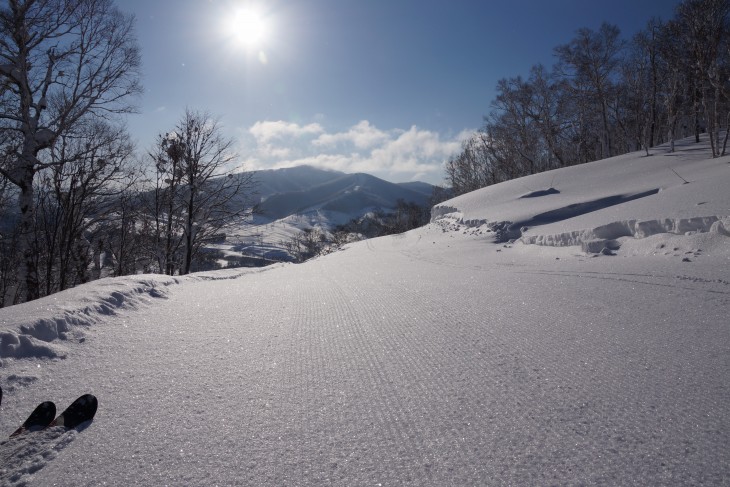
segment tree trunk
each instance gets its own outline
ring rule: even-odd
[[[182,274],[189,274],[192,260],[194,237],[193,233],[194,215],[194,210],[195,188],[191,188],[188,200],[188,205],[186,219],[187,217],[185,230],[186,242],[185,257]]]
[[[24,274],[26,290],[26,301],[34,300],[40,297],[40,290],[37,261],[38,249],[38,244],[35,229],[34,195],[33,184],[34,171],[26,166],[23,172],[22,179],[19,183],[20,193],[18,201],[20,208],[21,216],[20,229],[21,245],[24,262]]]
[[[697,88],[694,88],[693,104],[694,120],[695,143],[699,143],[700,141],[701,126],[700,119],[701,121],[700,112],[700,96]]]
[[[173,214],[174,210],[173,191],[174,190],[170,189],[170,199],[167,218],[166,235],[165,258],[165,264],[166,268],[165,273],[170,276],[174,275],[173,250]]]
[[[657,78],[658,78],[656,64],[654,60],[652,60],[652,89],[651,100],[650,115],[649,136],[648,147],[654,147],[655,143],[655,136],[657,121],[657,87],[658,83]]]
[[[670,147],[670,153],[674,153],[675,151],[676,128],[678,119],[677,114],[671,111],[668,115],[668,135]]]

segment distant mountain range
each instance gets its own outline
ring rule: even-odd
[[[299,166],[292,168],[256,171],[257,190],[261,203],[262,216],[273,221],[297,214],[306,214],[314,212],[333,212],[355,216],[361,215],[375,208],[387,210],[396,208],[398,200],[421,205],[427,205],[434,186],[423,182],[392,183],[368,174],[361,173],[349,174],[337,171],[319,169],[309,166]]]

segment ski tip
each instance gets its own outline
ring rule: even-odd
[[[96,397],[92,394],[86,394],[76,399],[82,401],[91,406],[93,405],[93,409],[96,410],[98,407],[98,401]]]
[[[52,421],[56,414],[56,405],[51,401],[47,401],[40,403],[28,418],[22,426],[29,429],[36,426],[45,427]]]
[[[92,420],[94,417],[98,408],[98,400],[93,394],[85,394],[76,399],[72,404],[51,423],[51,426],[63,426],[69,429],[75,428],[81,424]]]
[[[95,395],[89,394],[85,394],[76,400],[82,402],[88,413],[90,417],[89,419],[93,418],[98,408],[98,401]]]
[[[15,437],[19,436],[27,431],[24,427],[20,426],[22,427],[19,428],[10,435],[9,436],[11,439]]]
[[[27,432],[38,431],[48,426],[54,419],[56,412],[56,407],[54,403],[50,401],[46,401],[39,404],[26,420],[15,432],[10,435],[10,438],[20,435]]]

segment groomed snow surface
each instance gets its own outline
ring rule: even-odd
[[[516,180],[469,194],[438,206],[432,224],[403,235],[361,242],[301,265],[282,264],[260,270],[229,270],[182,277],[140,276],[103,280],[23,305],[0,310],[0,384],[5,392],[0,413],[0,433],[12,433],[39,401],[54,400],[61,409],[84,392],[96,394],[100,404],[95,420],[69,432],[52,429],[0,442],[0,485],[358,485],[728,485],[730,468],[730,158],[708,159],[706,146],[685,143],[673,155],[660,148],[650,158],[638,153]]]

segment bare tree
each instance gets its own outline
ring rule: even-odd
[[[494,163],[490,155],[488,134],[481,130],[463,143],[462,151],[448,160],[446,164],[446,181],[455,196],[463,194],[498,182],[495,173]]]
[[[728,18],[730,14],[730,0],[686,0],[677,7],[677,16],[683,37],[684,44],[691,61],[693,79],[696,84],[695,113],[700,114],[699,104],[701,103],[709,133],[713,157],[718,157],[721,153],[719,142],[721,102],[727,89],[728,69],[728,50],[722,48],[727,46],[730,33]],[[696,123],[696,138],[699,138],[699,123]]]
[[[570,43],[556,47],[555,52],[559,60],[559,67],[565,76],[572,78],[576,96],[586,101],[584,117],[590,116],[590,112],[596,109],[600,116],[601,136],[601,157],[611,157],[613,149],[611,139],[611,130],[609,122],[609,106],[613,80],[617,73],[621,52],[624,47],[624,43],[619,37],[620,32],[617,27],[603,22],[598,32],[585,28],[578,30],[575,38]]]
[[[660,61],[661,53],[660,55],[662,31],[666,26],[659,19],[654,18],[649,21],[645,30],[638,33],[634,38],[633,44],[638,55],[644,59],[646,68],[649,88],[647,96],[647,102],[649,110],[648,121],[648,125],[646,128],[645,145],[647,149],[654,146],[655,142],[658,137],[659,113],[660,69],[661,65]]]
[[[666,23],[660,32],[659,43],[659,62],[661,71],[663,75],[663,81],[660,96],[666,116],[666,128],[667,136],[670,146],[670,152],[674,152],[678,126],[682,108],[686,104],[685,100],[688,87],[688,65],[681,40],[681,26],[673,20]]]
[[[139,196],[141,192],[139,180],[135,180],[131,185],[124,188],[117,198],[117,202],[112,213],[103,223],[101,230],[104,240],[102,247],[108,253],[112,261],[113,269],[111,273],[115,276],[134,274],[140,270],[145,271],[148,260],[144,255],[143,241],[145,233],[139,226],[144,223],[143,210]]]
[[[232,149],[234,140],[224,137],[220,124],[209,114],[188,109],[174,130],[160,137],[153,156],[158,173],[162,172],[166,177],[156,179],[163,182],[157,194],[163,195],[167,213],[164,217],[166,225],[162,233],[165,244],[165,268],[167,273],[172,273],[171,261],[178,248],[182,249],[182,259],[179,265],[180,274],[190,273],[194,259],[205,244],[215,239],[227,227],[240,224],[253,214],[255,207],[252,203],[253,173],[243,173],[235,166],[236,156]]]
[[[497,160],[506,162],[503,167],[516,171],[516,175],[532,174],[542,170],[543,159],[542,142],[538,125],[531,113],[532,87],[519,76],[514,78],[498,80],[497,89],[497,96],[492,105],[493,110],[486,119],[486,130],[492,139],[490,146],[493,155]]]
[[[104,237],[100,231],[110,219],[114,219],[120,197],[134,181],[135,175],[130,163],[134,148],[125,130],[95,119],[92,123],[77,126],[73,133],[66,133],[59,138],[52,153],[52,166],[40,172],[39,185],[39,198],[48,203],[37,211],[41,217],[48,215],[42,228],[43,233],[48,235],[45,254],[46,270],[45,275],[46,295],[99,277],[88,272],[93,257],[99,245],[104,243]],[[93,265],[98,271],[102,264],[96,259]]]
[[[39,280],[35,256],[37,243],[34,237],[34,179],[38,171],[58,163],[50,157],[49,152],[59,138],[87,119],[98,117],[110,120],[117,114],[134,111],[130,100],[141,91],[139,80],[140,55],[133,29],[134,18],[119,11],[110,0],[9,0],[0,12],[0,145],[5,155],[0,170],[5,177],[19,188],[18,202],[21,218],[20,229],[24,259],[27,300],[39,297]]]
[[[160,272],[170,275],[174,274],[176,268],[180,267],[177,257],[178,252],[182,244],[182,233],[178,230],[180,218],[183,208],[180,195],[180,188],[182,176],[182,153],[180,144],[175,143],[177,136],[169,134],[159,135],[157,143],[148,155],[154,162],[153,190],[148,194],[146,209],[153,219],[152,223],[145,225],[152,235],[149,241],[149,251]]]
[[[301,263],[320,254],[327,244],[327,235],[318,227],[306,228],[291,237],[287,240],[281,242],[282,247],[293,257],[296,263]]]
[[[14,188],[7,179],[0,175],[0,308],[8,304],[15,304],[18,297],[18,283],[17,268],[18,240],[16,220],[11,204],[11,200],[16,197]]]
[[[564,141],[565,133],[565,127],[569,125],[566,102],[568,91],[566,82],[557,77],[555,73],[548,72],[542,64],[532,66],[528,83],[530,100],[527,106],[527,113],[538,127],[545,143],[550,152],[547,164],[547,168],[560,167],[573,163],[569,157]]]

